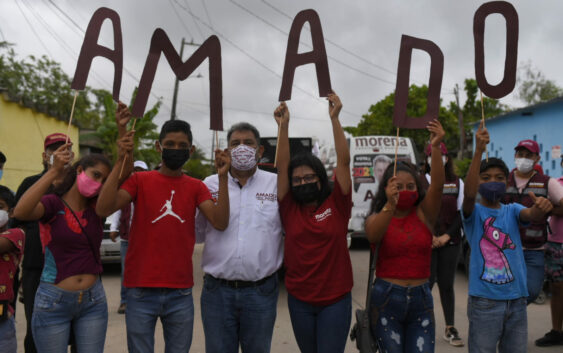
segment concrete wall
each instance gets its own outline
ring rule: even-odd
[[[519,111],[500,118],[493,119],[486,122],[486,126],[490,134],[491,140],[489,144],[489,156],[503,159],[510,169],[514,168],[514,148],[520,140],[527,139],[531,139],[537,141],[540,147],[540,152],[541,158],[540,163],[545,173],[553,177],[558,177],[563,175],[563,171],[560,165],[561,158],[553,159],[551,154],[552,146],[558,145],[563,147],[563,102],[553,102],[555,103],[541,105],[535,108],[525,109]],[[476,128],[472,131],[475,132]]]
[[[4,167],[3,177],[0,181],[0,185],[4,185],[15,191],[24,178],[42,171],[42,156],[44,139],[48,135],[56,132],[67,133],[68,122],[40,113],[8,100],[0,93],[0,150],[7,156],[7,161]],[[70,138],[74,145],[73,149],[78,155],[79,135],[78,127],[73,125],[70,131]]]

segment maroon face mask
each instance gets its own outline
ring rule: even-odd
[[[417,191],[404,190],[399,192],[399,199],[397,203],[397,209],[402,210],[407,210],[412,207],[413,207],[416,202],[417,201],[419,196],[418,191]]]

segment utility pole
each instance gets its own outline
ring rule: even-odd
[[[454,88],[454,92],[456,100],[456,102],[458,110],[459,136],[459,144],[458,159],[463,159],[464,154],[465,150],[465,132],[463,118],[463,114],[460,106],[459,99],[459,87],[457,83]]]
[[[179,81],[178,77],[176,77],[175,82],[173,96],[171,111],[171,115],[170,120],[175,120],[177,116],[176,113],[177,98],[179,85]],[[184,38],[182,38],[180,52],[180,58],[182,62],[183,60],[183,56],[184,46],[187,45],[195,46],[199,46],[202,44],[195,44],[192,39],[190,42],[186,42]],[[196,77],[202,77],[201,75],[197,75]]]

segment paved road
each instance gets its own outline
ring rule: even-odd
[[[110,311],[105,351],[111,353],[127,353],[126,341],[125,320],[124,315],[117,314],[116,310],[119,303],[120,278],[118,266],[107,267],[103,279],[103,283],[106,291]],[[287,294],[282,285],[278,305],[278,313],[272,346],[272,353],[278,353],[299,352],[292,331],[287,304]],[[528,344],[528,352],[551,353],[563,351],[562,347],[540,348],[534,346],[534,340],[544,335],[550,328],[549,304],[540,305],[532,304],[528,310],[529,331]],[[352,293],[354,310],[364,306],[368,273],[367,269],[369,258],[367,247],[350,250],[354,273],[354,287]],[[202,246],[197,245],[194,254],[194,272],[195,284],[194,288],[195,320],[193,340],[191,351],[196,353],[204,352],[204,342],[203,331],[200,317],[199,302],[203,277],[200,266]],[[455,288],[457,297],[455,317],[457,327],[463,339],[467,338],[468,323],[466,316],[467,286],[467,278],[461,269],[457,274]],[[437,337],[436,352],[454,353],[467,351],[466,346],[462,348],[452,347],[441,338],[444,330],[444,321],[438,295],[437,288],[434,288],[436,325]],[[17,322],[18,352],[23,352],[23,339],[25,332],[25,321],[23,307],[20,303],[17,309]],[[157,324],[155,352],[164,352],[164,347],[161,326]],[[353,343],[349,341],[345,353],[357,352]]]

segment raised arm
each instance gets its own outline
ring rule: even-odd
[[[445,132],[440,123],[436,118],[435,120],[430,122],[427,128],[430,132],[430,142],[432,147],[431,156],[431,182],[426,194],[421,204],[422,210],[426,219],[429,224],[435,224],[439,214],[443,190],[443,186],[445,181],[445,173],[440,145],[445,134]]]
[[[276,165],[277,169],[277,196],[279,201],[281,201],[289,191],[290,186],[288,172],[290,157],[288,130],[290,116],[288,108],[285,102],[281,102],[274,112],[274,116],[279,128],[279,132],[278,145],[276,146],[277,152],[277,161]]]
[[[373,213],[366,219],[365,228],[367,239],[372,243],[380,243],[388,227],[395,210],[399,197],[399,192],[397,186],[397,179],[395,175],[394,177],[390,178],[386,187],[385,190],[387,201],[383,208],[377,213]]]
[[[44,214],[45,210],[43,205],[40,201],[42,197],[47,191],[54,181],[60,178],[64,175],[64,166],[71,161],[73,157],[72,153],[70,149],[71,144],[69,143],[59,147],[53,154],[53,166],[35,183],[26,191],[18,202],[14,210],[14,217],[20,220],[39,220]]]
[[[107,217],[116,211],[122,208],[132,201],[132,197],[128,192],[119,188],[120,184],[128,177],[133,167],[132,153],[133,147],[133,140],[134,130],[128,132],[118,140],[118,159],[106,181],[103,185],[97,200],[96,207],[96,213],[101,217]],[[124,163],[129,166],[124,167],[122,173],[122,166]],[[122,174],[120,179],[120,173]]]
[[[224,230],[228,227],[230,214],[228,187],[228,174],[230,166],[230,154],[228,150],[223,151],[218,149],[215,152],[215,166],[218,172],[219,184],[217,203],[216,204],[209,200],[204,201],[199,205],[199,209],[207,219],[213,227],[219,230]]]
[[[341,125],[338,119],[342,106],[339,96],[334,93],[329,93],[327,99],[329,102],[329,115],[331,120],[335,145],[335,149],[337,158],[337,163],[334,172],[343,194],[347,195],[351,190],[350,155],[349,148]]]
[[[475,149],[472,161],[467,174],[464,186],[464,197],[462,211],[465,216],[471,215],[474,209],[476,197],[479,185],[479,173],[483,151],[484,153],[489,142],[489,135],[487,129],[483,127],[483,122],[481,122],[475,136]]]

